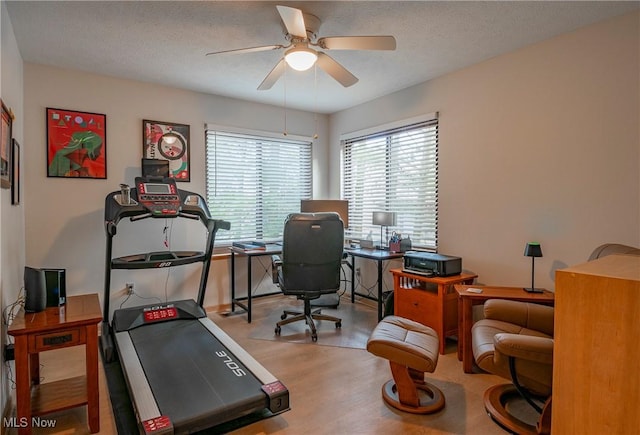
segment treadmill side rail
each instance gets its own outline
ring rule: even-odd
[[[244,349],[210,319],[207,317],[198,319],[202,324],[206,328],[233,354],[239,359],[242,363],[262,384],[262,390],[267,397],[269,410],[274,414],[280,413],[290,409],[289,402],[289,393],[287,388],[280,381],[255,359]]]
[[[127,361],[127,364],[122,366],[124,375],[129,386],[129,391],[133,397],[132,401],[135,406],[139,421],[144,422],[162,417],[151,389],[139,360],[134,346],[128,332],[119,332],[115,334],[118,352],[122,359]]]
[[[232,353],[252,372],[254,376],[264,384],[269,384],[279,380],[273,375],[256,360],[244,349],[211,320],[208,317],[198,319],[202,324],[206,328]]]

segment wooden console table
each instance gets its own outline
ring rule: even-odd
[[[458,350],[458,359],[463,361],[463,369],[465,373],[473,373],[473,359],[471,337],[471,328],[473,324],[473,306],[484,303],[487,299],[503,299],[536,303],[547,305],[554,305],[554,293],[544,289],[542,293],[529,293],[525,291],[523,287],[502,287],[484,286],[456,285],[455,290],[458,296],[458,317],[459,321]],[[470,288],[482,289],[482,293],[475,293],[466,291]]]
[[[15,338],[16,389],[18,434],[31,434],[32,426],[32,418],[56,411],[87,405],[89,431],[94,434],[99,430],[98,338],[97,325],[103,320],[97,294],[68,296],[66,305],[61,307],[52,307],[37,313],[25,313],[22,309],[8,329],[8,334]],[[80,345],[86,345],[86,375],[58,381],[40,384],[39,361],[39,352]]]
[[[404,272],[400,269],[391,269],[394,279],[394,314],[421,323],[434,329],[439,336],[439,353],[444,354],[447,336],[458,335],[458,315],[457,294],[454,289],[455,284],[472,284],[477,275],[465,273],[447,277],[431,277]]]

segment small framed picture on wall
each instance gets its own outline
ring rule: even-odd
[[[106,158],[106,115],[102,114],[61,109],[47,108],[46,113],[47,143],[47,177],[107,179]]]
[[[169,161],[169,176],[173,178],[177,181],[190,181],[190,125],[167,122],[147,120],[143,120],[143,158],[148,159],[156,159]]]
[[[12,158],[11,181],[11,201],[12,205],[18,205],[20,202],[20,146],[18,142],[13,138],[12,149]]]

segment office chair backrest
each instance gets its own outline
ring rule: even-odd
[[[283,238],[281,287],[284,292],[295,290],[310,292],[328,293],[337,291],[340,286],[340,272],[344,243],[344,229],[338,213],[328,212],[326,213],[298,213],[289,215],[285,221]]]

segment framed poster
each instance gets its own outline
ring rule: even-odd
[[[0,101],[1,109],[0,132],[0,187],[8,189],[11,185],[11,149],[12,145],[11,141],[12,137],[12,118],[4,103]]]
[[[18,142],[13,138],[12,147],[12,158],[11,181],[11,201],[12,205],[18,205],[20,202],[20,147]]]
[[[143,120],[143,158],[152,159],[169,160],[169,176],[176,179],[176,181],[190,181],[190,125],[148,120]]]
[[[46,108],[47,143],[47,176],[51,177],[107,179],[106,162],[106,115],[102,114],[51,108]]]

